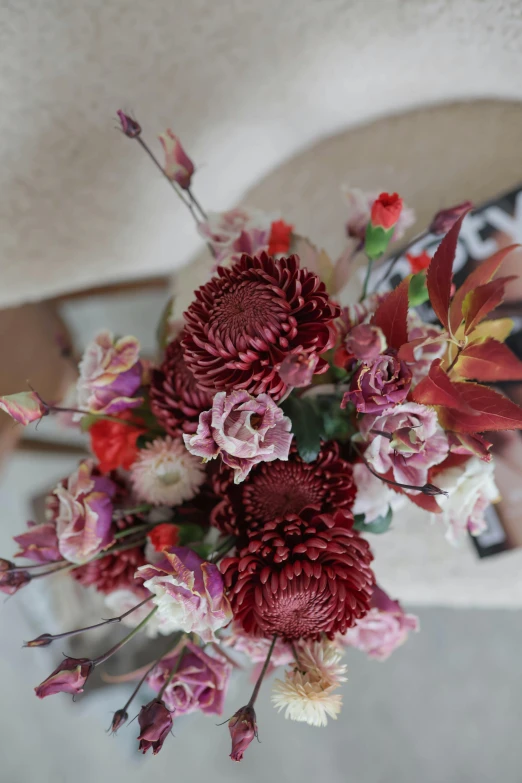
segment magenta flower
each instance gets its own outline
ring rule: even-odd
[[[386,350],[387,346],[386,338],[380,328],[367,323],[363,323],[355,326],[348,334],[345,341],[345,346],[348,353],[353,355],[356,359],[367,363],[375,360]]]
[[[229,721],[228,725],[232,741],[232,748],[230,758],[238,763],[243,759],[244,753],[254,738],[257,738],[257,729],[256,714],[253,707],[247,705],[236,712]]]
[[[173,133],[172,129],[168,129],[158,137],[164,149],[165,157],[164,173],[169,179],[177,183],[182,188],[187,190],[190,186],[192,177],[194,173],[194,165],[192,161],[185,152],[178,137]]]
[[[238,390],[230,393],[220,392],[214,396],[212,409],[201,413],[196,435],[183,435],[186,447],[193,454],[209,460],[220,455],[224,463],[235,471],[234,482],[239,483],[245,480],[253,466],[264,461],[287,460],[292,439],[291,421],[266,393],[254,397],[245,391]]]
[[[160,752],[166,737],[172,729],[173,719],[170,711],[169,711],[162,700],[154,699],[146,705],[142,707],[138,716],[138,720],[140,728],[140,735],[137,737],[140,742],[139,749],[145,754],[151,747],[154,755]]]
[[[49,413],[49,408],[41,399],[39,395],[33,391],[28,391],[5,396],[0,396],[0,410],[4,411],[19,424],[25,425],[38,420]]]
[[[89,344],[79,365],[80,375],[77,386],[78,403],[81,408],[96,414],[114,415],[126,409],[138,407],[143,403],[143,398],[134,396],[142,384],[142,364],[139,358],[140,345],[136,338],[128,336],[115,340],[109,331],[103,331]]]
[[[74,695],[82,692],[85,684],[94,667],[93,661],[86,659],[81,659],[65,658],[47,679],[34,689],[38,698],[42,699],[48,696],[61,692],[69,693]]]
[[[187,640],[182,650],[161,660],[146,680],[152,690],[158,693],[174,669],[175,675],[164,691],[163,699],[167,708],[178,716],[199,710],[206,714],[221,714],[230,676],[231,666],[223,657],[211,657],[198,646]]]
[[[9,561],[0,558],[0,592],[9,595],[13,595],[22,587],[29,583],[31,579],[29,572],[21,570],[12,570],[15,569],[14,564]]]
[[[372,600],[372,609],[342,636],[338,636],[338,640],[344,644],[363,651],[370,657],[382,661],[386,660],[390,654],[407,640],[409,632],[418,630],[419,622],[416,616],[404,612],[398,601],[393,601],[382,589],[375,585]]]
[[[21,547],[20,551],[15,554],[15,557],[22,557],[43,564],[59,560],[62,558],[59,548],[55,524],[51,523],[40,524],[30,521],[27,524],[29,529],[26,532],[14,537],[14,541]]]
[[[159,608],[156,613],[160,632],[166,635],[179,630],[196,633],[206,642],[215,641],[215,631],[227,625],[233,617],[228,599],[225,595],[222,576],[217,566],[203,560],[191,549],[184,547],[171,547],[164,550],[165,557],[156,564],[141,566],[136,572],[136,578],[144,580],[144,587],[153,594],[153,603]]]
[[[360,429],[362,435],[369,443],[365,453],[365,458],[378,474],[386,475],[392,469],[395,481],[420,487],[427,483],[429,468],[442,462],[447,456],[449,447],[447,436],[438,423],[437,415],[434,409],[412,402],[408,402],[397,406],[381,415],[364,417],[361,422]]]
[[[404,401],[410,389],[412,374],[405,363],[390,352],[379,356],[367,364],[361,364],[352,378],[349,391],[345,392],[341,405],[343,409],[350,401],[358,412],[367,414],[376,413],[381,413]]]
[[[301,352],[288,355],[282,362],[278,371],[281,378],[287,386],[297,388],[308,386],[311,382],[320,357],[316,354],[308,354]]]
[[[53,494],[58,500],[58,509],[56,519],[56,527],[59,551],[66,560],[79,564],[85,563],[114,543],[112,524],[113,505],[112,500],[117,488],[110,479],[95,474],[93,461],[88,459],[81,462],[76,472],[54,490]]]

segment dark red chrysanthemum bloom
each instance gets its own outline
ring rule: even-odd
[[[175,437],[183,433],[194,433],[197,428],[198,419],[201,412],[210,408],[212,404],[212,396],[202,389],[185,363],[181,346],[181,336],[167,346],[165,357],[161,367],[152,372],[150,391],[151,410],[167,433]]]
[[[119,589],[132,589],[139,585],[134,576],[136,569],[146,563],[143,544],[103,557],[72,570],[72,576],[85,587],[94,586],[97,591],[107,594]],[[121,530],[138,525],[146,520],[136,515],[129,515],[115,522],[116,527]],[[123,542],[129,539],[123,539]]]
[[[372,556],[368,543],[353,528],[353,518],[350,512],[340,511],[334,514],[319,514],[309,507],[299,515],[288,515],[279,521],[266,523],[259,531],[250,534],[248,543],[237,556],[223,559],[221,569],[235,618],[247,634],[268,637],[276,634],[287,641],[302,638],[317,639],[322,632],[332,639],[337,632],[343,633],[369,611],[374,579],[370,564]]]
[[[312,506],[322,513],[330,513],[340,509],[348,509],[352,507],[356,492],[351,465],[339,456],[339,446],[334,442],[324,443],[317,458],[311,463],[305,463],[293,448],[287,461],[264,462],[255,467],[243,483],[234,485],[234,473],[226,468],[213,476],[214,491],[223,498],[211,513],[211,523],[225,533],[240,536],[286,514],[299,514],[305,507]]]
[[[214,277],[196,292],[196,298],[185,314],[186,324],[182,341],[185,361],[201,386],[211,392],[243,389],[252,394],[269,393],[276,401],[286,393],[287,387],[278,374],[277,367],[287,355],[298,351],[307,355],[320,354],[332,346],[334,331],[333,321],[339,314],[339,307],[330,301],[324,285],[316,275],[300,268],[297,256],[274,259],[263,253],[258,257],[244,256],[229,269],[220,267]],[[320,358],[315,373],[327,370],[327,363]]]

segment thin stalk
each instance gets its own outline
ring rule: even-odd
[[[197,208],[203,220],[207,221],[207,215],[200,203],[192,192],[191,188],[187,188],[187,193],[191,201],[195,208]]]
[[[152,663],[142,676],[128,700],[122,709],[122,712],[126,713],[130,705],[134,699],[137,695],[140,689],[149,675],[162,659],[163,655],[161,655],[154,661]]]
[[[262,669],[257,681],[250,699],[246,707],[253,707],[256,700],[263,680],[265,675],[268,668],[269,662],[273,652],[277,638],[277,635],[274,635],[266,658]]]
[[[116,653],[143,629],[158,609],[156,605],[149,614],[133,629],[129,633],[126,637],[111,648],[108,651],[97,658],[93,659],[93,664],[96,666],[103,663]]]
[[[14,566],[5,570],[7,571],[14,572],[21,571],[25,571],[33,569],[42,568],[49,566],[58,565],[65,565],[66,561],[63,560],[51,561],[44,563],[38,563],[30,565],[22,566],[24,565],[12,565]]]
[[[425,230],[414,237],[398,255],[391,259],[391,263],[379,281],[375,285],[373,290],[377,291],[383,284],[390,275],[399,259],[405,256],[408,251],[419,241],[423,239],[428,235],[429,231]]]
[[[152,510],[153,506],[150,504],[142,504],[137,506],[129,508],[118,509],[113,512],[113,517],[119,518],[124,517],[128,515],[132,515],[147,512]],[[120,533],[115,534],[115,538],[122,537]],[[120,531],[122,534],[125,531]],[[124,533],[127,535],[129,533]]]
[[[446,491],[442,490],[434,485],[426,484],[422,486],[405,484],[386,478],[373,469],[356,448],[357,453],[358,453],[367,469],[376,477],[382,481],[390,485],[399,487],[403,489],[414,490],[419,491],[424,494],[431,495],[449,495]]]
[[[366,298],[367,294],[368,285],[374,261],[372,259],[368,259],[368,263],[367,265],[365,278],[361,295],[359,301],[363,301]]]
[[[229,551],[232,547],[235,541],[234,537],[230,535],[213,554],[209,560],[210,563],[215,563]]]

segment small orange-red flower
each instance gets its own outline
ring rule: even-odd
[[[284,222],[283,220],[279,220],[272,222],[269,239],[268,254],[272,256],[280,254],[286,255],[289,251],[292,236],[293,226]]]
[[[129,469],[138,456],[137,438],[146,432],[145,428],[129,424],[128,420],[134,418],[129,410],[120,414],[121,423],[116,421],[108,420],[101,420],[92,425],[89,431],[91,438],[91,447],[99,463],[99,468],[102,473],[108,473],[113,470],[120,468]]]
[[[373,203],[371,211],[371,223],[373,227],[382,227],[386,232],[394,227],[398,221],[403,207],[403,199],[396,193],[390,194],[383,192],[378,197]]]
[[[166,548],[177,545],[179,541],[179,526],[168,523],[164,523],[156,526],[148,533],[147,537],[156,552],[161,552]]]
[[[409,253],[406,254],[406,257],[409,263],[412,274],[416,274],[427,269],[431,261],[431,258],[425,249],[419,254],[417,255]]]

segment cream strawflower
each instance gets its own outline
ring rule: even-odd
[[[277,679],[273,685],[272,702],[279,711],[285,709],[285,718],[306,723],[313,726],[326,726],[328,717],[336,719],[342,707],[342,696],[333,692],[345,681],[346,666],[340,664],[343,653],[337,646],[326,640],[302,645],[297,650],[298,661],[295,668],[286,672],[284,681]]]
[[[186,501],[192,499],[196,494],[205,477],[204,469],[200,459],[190,454],[180,440],[168,436],[164,438],[158,438],[139,452],[138,458],[131,468],[131,480],[138,499],[156,505],[176,506]]]

